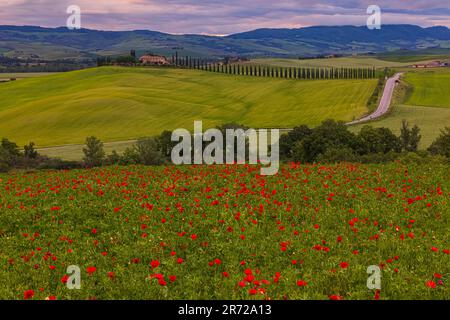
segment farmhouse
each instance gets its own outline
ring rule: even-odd
[[[140,56],[139,60],[142,64],[157,65],[168,65],[169,63],[169,61],[164,56],[150,55],[145,55],[141,57]]]
[[[416,64],[411,67],[416,68],[434,68],[445,67],[449,67],[450,65],[450,63],[448,62],[435,61],[424,64]]]

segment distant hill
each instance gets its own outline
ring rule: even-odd
[[[432,48],[450,48],[450,30],[445,27],[436,27],[424,28],[412,25],[384,25],[381,30],[370,30],[366,27],[346,26],[321,26],[296,29],[262,29],[221,37],[197,35],[174,35],[145,30],[114,32],[83,29],[71,31],[66,28],[47,28],[28,26],[0,26],[0,53],[7,57],[37,59],[80,59],[93,58],[98,55],[114,55],[123,54],[134,48],[140,54],[149,51],[159,54],[172,55],[176,50],[182,55],[223,57],[224,56],[271,57],[304,57],[328,54],[378,53],[399,50],[414,50]]]

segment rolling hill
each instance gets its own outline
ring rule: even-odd
[[[345,26],[322,26],[293,29],[263,29],[222,37],[195,35],[174,35],[144,30],[116,32],[91,30],[85,29],[72,31],[65,28],[46,28],[27,26],[0,26],[0,54],[10,57],[39,57],[43,59],[84,59],[99,55],[113,55],[126,53],[135,48],[140,54],[150,50],[155,53],[170,55],[177,50],[180,54],[202,57],[244,56],[253,57],[287,57],[310,56],[329,54],[347,54],[403,50],[414,50],[426,48],[450,48],[450,30],[445,27],[424,28],[412,25],[384,25],[381,30],[370,30],[365,27]]]
[[[303,123],[315,125],[328,118],[349,121],[367,113],[367,103],[375,88],[377,80],[326,80],[308,81],[226,75],[193,70],[173,69],[102,67],[0,84],[0,135],[22,144],[33,141],[40,147],[82,143],[87,136],[94,135],[105,141],[122,141],[145,136],[157,135],[166,129],[184,128],[192,130],[194,120],[203,120],[205,127],[236,121],[255,128],[290,127]]]

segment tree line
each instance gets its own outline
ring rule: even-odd
[[[431,161],[450,164],[450,127],[445,128],[438,137],[427,150],[419,151],[419,145],[421,138],[419,126],[410,127],[407,122],[403,121],[398,137],[389,128],[375,128],[369,125],[364,126],[358,133],[351,132],[345,123],[332,120],[326,120],[320,125],[314,128],[303,125],[296,127],[288,133],[280,136],[280,159],[286,162],[315,163],[336,163],[343,162],[366,163],[383,163],[401,160],[412,161],[418,163],[427,163]],[[38,153],[33,142],[21,148],[15,143],[3,138],[0,144],[0,172],[6,172],[12,169],[64,169],[87,168],[111,165],[156,165],[171,164],[171,152],[176,143],[171,141],[172,132],[164,131],[161,135],[154,137],[145,137],[140,139],[121,154],[115,151],[108,155],[104,152],[104,143],[95,137],[87,137],[83,151],[84,156],[82,161],[66,161],[45,156]],[[246,126],[234,123],[228,123],[217,128],[225,135],[227,129],[239,129],[248,130]]]
[[[283,67],[248,64],[228,64],[221,61],[212,61],[207,59],[197,58],[193,58],[188,56],[180,58],[176,55],[172,57],[172,62],[175,66],[212,72],[236,75],[240,75],[260,77],[265,77],[291,79],[371,79],[379,77],[381,74],[375,68],[345,67],[328,67],[324,68],[316,67]]]

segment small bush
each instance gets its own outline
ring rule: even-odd
[[[441,134],[432,144],[429,149],[428,149],[431,154],[436,155],[441,155],[450,158],[450,127],[447,127],[443,130],[442,130]]]
[[[86,147],[82,149],[85,156],[84,156],[83,160],[86,165],[86,166],[91,167],[101,166],[102,165],[105,158],[105,153],[103,148],[103,144],[100,140],[95,137],[91,136],[93,137],[88,137],[86,140]]]

